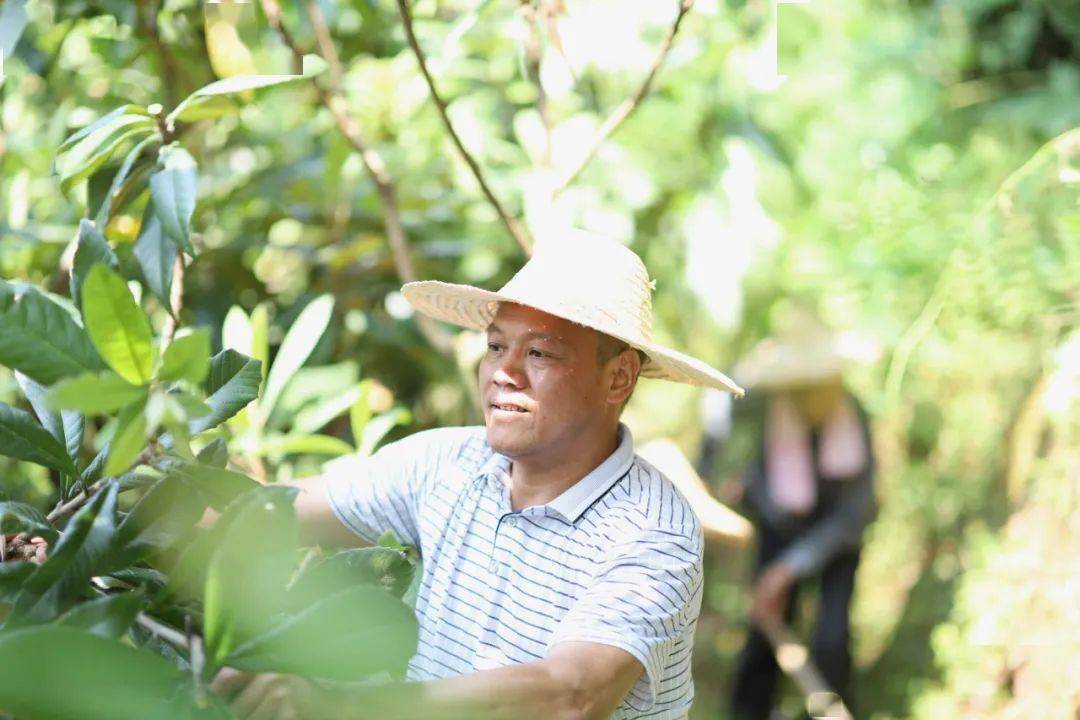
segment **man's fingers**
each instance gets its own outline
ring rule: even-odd
[[[282,676],[269,673],[256,675],[230,704],[232,711],[241,718],[249,718],[263,702],[267,695],[274,691],[275,687],[280,687]]]
[[[296,720],[296,716],[292,709],[287,693],[283,692],[284,684],[277,684],[266,694],[251,714],[247,716],[247,720]]]
[[[255,676],[254,674],[245,672],[229,667],[223,667],[217,674],[210,685],[210,689],[214,692],[227,698],[239,691],[252,680]]]

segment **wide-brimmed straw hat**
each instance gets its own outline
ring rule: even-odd
[[[614,337],[643,352],[646,358],[641,371],[642,376],[720,389],[741,396],[744,390],[722,373],[700,360],[656,343],[652,338],[652,307],[650,291],[654,286],[641,259],[627,247],[606,239],[591,238],[579,242],[549,240],[537,246],[533,255],[517,273],[497,292],[466,285],[431,281],[411,282],[403,286],[402,293],[417,311],[433,318],[475,330],[485,330],[494,318],[500,303],[507,302],[531,307]]]

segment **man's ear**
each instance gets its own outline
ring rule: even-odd
[[[641,358],[635,349],[628,347],[617,355],[610,361],[613,370],[608,392],[609,401],[621,404],[628,398],[633,391],[641,368]]]

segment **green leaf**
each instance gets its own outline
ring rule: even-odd
[[[151,328],[145,315],[136,303],[123,279],[105,265],[98,263],[92,268],[85,281],[83,289],[82,309],[87,331],[103,359],[123,378],[132,384],[141,385],[149,381],[152,371],[153,357]]]
[[[170,460],[164,468],[168,476],[181,479],[188,484],[191,493],[200,495],[206,505],[222,512],[227,506],[243,494],[261,486],[257,481],[241,473],[222,468],[176,460]]]
[[[6,501],[0,503],[0,532],[9,535],[21,533],[26,533],[30,536],[40,536],[44,538],[51,544],[59,537],[57,531],[40,511],[32,506],[24,503]]]
[[[154,213],[166,237],[194,257],[195,253],[190,240],[190,221],[195,208],[197,185],[197,174],[196,163],[189,153],[180,147],[171,147],[163,150],[162,155],[163,169],[150,176],[151,199]]]
[[[59,626],[43,626],[0,634],[0,663],[6,670],[0,674],[0,689],[4,710],[23,720],[168,720],[223,717],[217,709],[200,710],[195,704],[193,691],[188,687],[189,675],[160,657],[114,640],[97,636],[75,628]],[[43,672],[48,676],[48,690],[43,692]]]
[[[187,111],[196,109],[210,98],[216,96],[236,94],[249,90],[287,83],[316,76],[325,68],[325,62],[313,55],[304,57],[303,61],[304,75],[239,75],[216,81],[197,90],[182,101],[165,119],[171,127],[177,119],[187,121],[193,119]]]
[[[417,632],[415,616],[410,608],[379,587],[357,586],[324,598],[264,634],[238,646],[226,660],[229,665],[252,672],[279,672],[344,681],[359,680],[380,672],[402,673],[416,646]]]
[[[339,397],[350,392],[356,386],[360,374],[358,362],[347,360],[342,362],[312,367],[303,367],[296,371],[285,387],[275,404],[274,411],[269,424],[274,426],[287,423],[308,405]]]
[[[350,409],[350,427],[354,443],[358,448],[363,443],[363,432],[373,414],[370,404],[370,397],[373,385],[372,380],[364,380],[359,384],[360,392],[354,404]]]
[[[104,127],[109,126],[120,118],[129,115],[142,116],[146,118],[151,117],[145,108],[132,104],[127,104],[116,109],[81,129],[66,139],[58,148],[58,153],[66,151],[92,133]]]
[[[121,523],[119,530],[119,543],[123,548],[123,558],[125,565],[141,560],[146,550],[169,548],[190,532],[203,515],[208,505],[204,498],[192,488],[185,478],[176,474],[171,474],[157,481],[144,493]]]
[[[327,328],[333,312],[334,300],[332,295],[326,294],[317,298],[307,305],[287,332],[268,374],[265,392],[259,404],[261,416],[264,420],[270,416],[279,396],[287,383],[308,358]]]
[[[114,594],[94,599],[76,606],[61,617],[58,622],[61,625],[79,629],[100,637],[118,639],[125,634],[135,620],[144,599],[142,591],[134,591]]]
[[[207,403],[213,411],[208,415],[191,421],[189,427],[191,433],[195,434],[216,426],[234,415],[257,397],[261,378],[260,362],[232,350],[224,350],[211,358],[209,371],[203,387],[208,395]]]
[[[99,373],[85,373],[76,377],[63,380],[55,385],[48,391],[47,402],[51,408],[76,410],[86,415],[112,413],[147,395],[145,386],[131,384],[110,369]]]
[[[293,430],[303,433],[310,433],[318,431],[336,418],[353,408],[363,392],[358,384],[343,392],[326,398],[316,403],[303,408],[297,413],[293,422]]]
[[[113,202],[121,196],[121,190],[135,163],[139,159],[146,147],[159,141],[159,137],[155,134],[140,141],[128,152],[113,178],[109,188],[95,216],[95,225],[104,228],[108,223],[112,214]],[[137,178],[141,173],[136,173]]]
[[[188,334],[175,338],[165,351],[161,368],[158,373],[158,379],[164,382],[171,382],[183,379],[193,383],[201,383],[209,371],[210,337],[206,329],[199,328]]]
[[[37,423],[29,413],[0,402],[0,454],[41,465],[72,475],[77,473],[74,463],[63,444],[52,434]]]
[[[114,477],[128,469],[146,445],[147,435],[147,427],[144,411],[146,404],[146,398],[136,402],[124,409],[119,416],[115,432],[110,442],[110,451],[103,472],[106,477]]]
[[[224,468],[228,462],[229,456],[228,446],[222,437],[215,438],[198,452],[197,459],[203,465],[220,468]]]
[[[346,442],[333,436],[314,434],[302,434],[294,433],[281,436],[269,436],[259,443],[256,449],[257,454],[262,455],[293,454],[291,453],[340,455],[352,453],[355,449]]]
[[[69,149],[59,152],[54,163],[54,169],[61,179],[60,185],[63,193],[67,194],[75,184],[90,176],[109,160],[124,143],[141,138],[155,132],[155,125],[151,119],[139,115],[129,114],[116,118],[109,123],[95,130]]]
[[[40,384],[48,386],[65,377],[103,369],[105,366],[84,330],[62,306],[33,289],[17,292],[15,286],[5,281],[0,281],[0,364],[20,371]]]
[[[404,592],[412,576],[412,565],[404,551],[383,547],[365,547],[339,551],[310,567],[293,580],[286,595],[286,602],[290,612],[299,612],[328,596],[359,585],[380,586],[398,597]]]
[[[20,372],[16,371],[16,379],[24,394],[30,402],[40,423],[55,437],[65,445],[68,455],[76,459],[82,444],[84,429],[84,418],[79,412],[71,410],[56,412],[48,405],[47,397],[48,389]]]
[[[281,609],[285,587],[294,567],[299,530],[293,504],[297,489],[280,487],[259,487],[241,496],[228,507],[216,523],[224,528],[208,565],[204,593],[204,633],[208,663],[219,666],[237,645],[267,629],[273,615]]]
[[[80,221],[77,247],[72,266],[70,285],[72,299],[78,307],[80,303],[81,292],[84,281],[94,264],[103,263],[114,270],[118,265],[118,260],[112,248],[99,230],[88,220],[84,218]]]
[[[139,264],[148,287],[161,302],[168,312],[172,312],[170,296],[177,253],[177,246],[166,237],[154,209],[152,198],[144,210],[139,233],[133,248],[133,252]]]
[[[412,416],[408,409],[399,407],[392,409],[373,418],[365,424],[361,436],[361,440],[358,451],[361,456],[368,456],[374,453],[378,445],[393,428],[400,425],[406,425],[412,421]]]
[[[88,580],[93,576],[109,569],[109,551],[113,549],[116,532],[115,514],[118,485],[111,483],[100,491],[71,518],[57,542],[51,547],[47,558],[26,581],[4,626],[8,629],[52,620],[70,607],[88,591]]]

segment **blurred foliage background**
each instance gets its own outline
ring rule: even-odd
[[[408,6],[448,117],[521,235],[540,239],[570,225],[619,238],[641,255],[658,283],[654,300],[658,338],[724,367],[799,309],[810,307],[831,327],[869,332],[886,351],[848,379],[870,412],[879,464],[880,515],[868,531],[855,599],[856,717],[1067,718],[1080,706],[1080,512],[1080,5],[1071,0],[867,0],[775,6],[760,0],[699,0],[688,9],[647,95],[577,176],[559,192],[610,113],[639,90],[680,10],[677,2],[422,0]],[[326,459],[427,427],[476,422],[469,337],[447,342],[444,329],[419,326],[397,290],[407,275],[497,287],[525,257],[448,134],[409,45],[395,0],[309,0],[282,3],[280,22],[297,49],[332,61],[322,76],[243,93],[228,110],[178,125],[175,135],[200,168],[191,239],[198,254],[184,274],[183,324],[210,328],[214,352],[226,346],[275,363],[293,323],[315,323],[309,347],[291,349],[271,400],[229,422],[233,466],[273,481],[315,473]],[[0,275],[65,294],[79,219],[94,216],[124,153],[65,191],[52,169],[57,149],[68,135],[126,102],[172,108],[192,91],[231,74],[293,72],[296,58],[259,3],[206,6],[199,0],[7,0],[0,8],[4,79],[0,112]],[[707,560],[709,582],[696,651],[697,718],[721,717],[731,669],[746,628],[748,553],[716,548]],[[700,391],[644,380],[626,413],[637,438],[672,437],[693,457],[700,433]],[[44,506],[56,500],[54,481],[43,468],[4,459],[0,472],[8,495]],[[142,279],[132,252],[146,199],[139,196],[113,214],[104,229],[130,279]],[[357,430],[360,397],[382,420],[365,441]],[[21,403],[13,374],[0,369],[0,400]],[[711,482],[721,497],[730,497],[732,460]],[[331,313],[325,323],[300,314],[314,302]],[[376,159],[341,132],[341,119]],[[793,713],[800,704],[789,688],[784,706]]]

